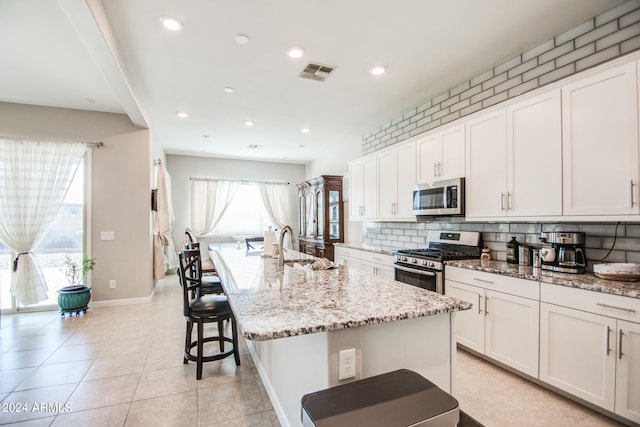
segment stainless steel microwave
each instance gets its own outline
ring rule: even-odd
[[[434,182],[430,184],[420,184],[413,187],[413,214],[419,216],[429,216],[444,215],[449,216],[464,215],[464,178],[453,179]]]

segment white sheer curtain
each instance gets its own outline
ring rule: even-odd
[[[33,305],[47,299],[47,286],[41,269],[31,252],[57,215],[76,172],[83,159],[87,144],[79,143],[53,142],[0,138],[0,240],[12,251],[13,269],[10,292],[23,305]]]
[[[289,204],[289,199],[288,184],[284,183],[269,183],[259,182],[257,185],[266,211],[270,219],[278,229],[287,225],[291,225],[288,214]]]
[[[191,178],[191,228],[196,236],[208,233],[214,230],[231,202],[240,184],[239,182],[235,181],[212,180]]]

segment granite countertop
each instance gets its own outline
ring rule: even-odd
[[[359,245],[347,243],[335,243],[334,246],[338,246],[348,248],[376,253],[393,256],[398,249],[394,249],[389,247],[374,247],[366,245]]]
[[[500,261],[493,260],[489,261],[481,261],[477,259],[465,260],[447,261],[446,265],[525,279],[539,281],[546,283],[571,287],[635,298],[640,298],[640,282],[628,282],[607,280],[599,278],[591,273],[579,274],[557,273],[528,266],[515,265]]]
[[[278,267],[276,258],[250,255],[241,250],[230,249],[210,252],[244,337],[251,340],[265,340],[362,326],[412,318],[422,317],[469,309],[472,304],[412,286],[371,275],[341,266],[326,270],[310,270],[299,265]],[[293,251],[285,251],[286,259],[313,260],[310,256]]]

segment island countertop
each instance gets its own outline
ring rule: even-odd
[[[471,307],[469,303],[412,286],[349,269],[343,266],[326,270],[310,270],[299,265],[279,267],[276,259],[251,254],[241,250],[230,250],[210,251],[233,311],[245,338],[258,341],[362,326],[465,310]],[[308,260],[313,258],[295,251],[286,251],[286,260]]]

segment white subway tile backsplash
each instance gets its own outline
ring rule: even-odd
[[[450,89],[395,118],[363,135],[362,140],[362,152],[368,154],[438,127],[444,124],[535,89],[539,87],[624,54],[640,49],[640,0],[629,0],[621,5],[583,23],[477,76]]]

